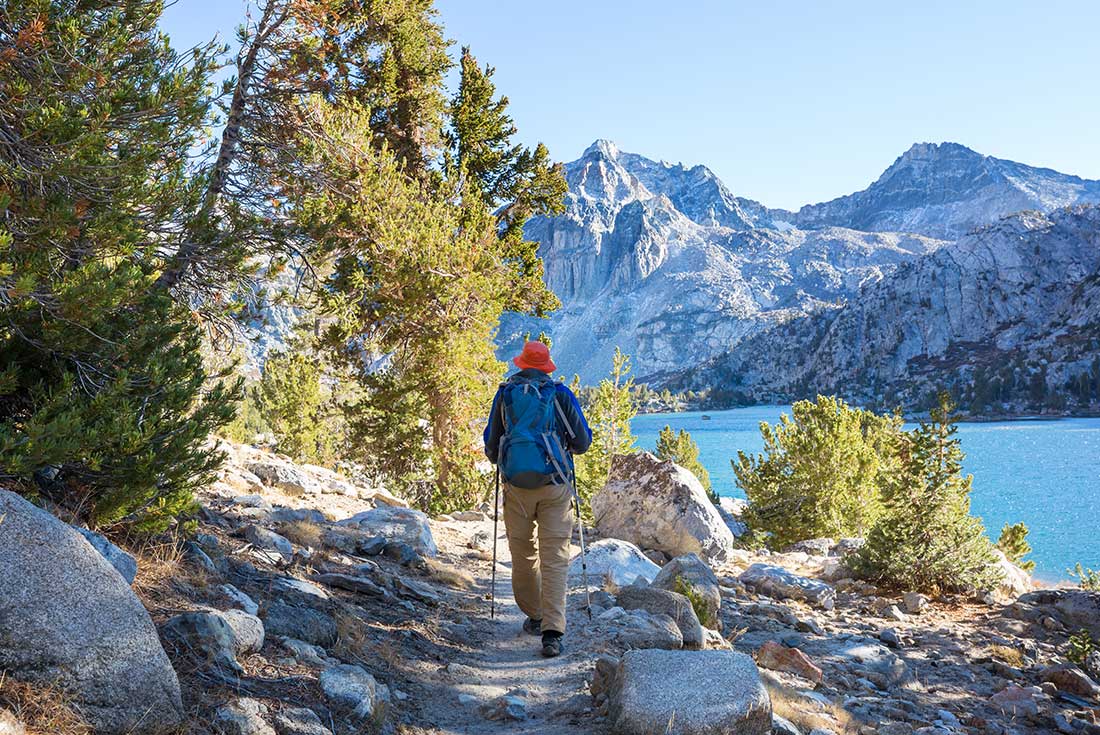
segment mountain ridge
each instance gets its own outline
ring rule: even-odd
[[[549,332],[561,364],[590,383],[606,374],[615,345],[632,355],[639,380],[681,382],[680,373],[727,354],[746,339],[767,341],[766,334],[784,324],[830,318],[863,292],[958,239],[955,234],[981,228],[1025,208],[1049,212],[1066,201],[1100,202],[1100,182],[987,156],[956,143],[916,143],[864,190],[792,212],[734,195],[707,166],[654,161],[601,138],[564,167],[569,186],[563,215],[533,218],[525,234],[540,243],[546,282],[564,304],[548,321],[509,315],[502,322],[498,342],[502,358],[511,355],[527,333]],[[895,224],[917,232],[882,230]],[[931,231],[952,237],[932,238]]]

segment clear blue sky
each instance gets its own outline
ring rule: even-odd
[[[596,138],[609,138],[625,149],[658,159],[710,166],[737,194],[789,209],[864,188],[913,142],[952,140],[987,154],[1100,179],[1100,98],[1095,81],[1100,78],[1100,4],[1094,0],[971,0],[904,2],[900,0],[682,0],[678,2],[607,0],[436,0],[449,38],[470,46],[481,61],[495,65],[498,89],[507,95],[523,141],[544,141],[559,160],[571,160]],[[218,32],[228,39],[245,10],[242,0],[180,0],[166,12],[165,27],[181,47]]]

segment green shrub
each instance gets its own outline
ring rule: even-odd
[[[1078,562],[1074,570],[1068,570],[1069,576],[1077,578],[1079,587],[1085,590],[1100,592],[1100,571],[1084,567]]]
[[[236,404],[237,412],[234,420],[222,430],[222,434],[227,438],[238,443],[249,444],[256,441],[257,436],[273,433],[271,427],[265,419],[256,396],[255,386],[245,386],[241,400]]]
[[[1072,662],[1080,666],[1084,665],[1088,657],[1095,651],[1100,650],[1100,643],[1092,638],[1088,630],[1082,628],[1078,633],[1070,636],[1067,643],[1067,658]]]
[[[656,456],[663,460],[670,460],[693,473],[698,479],[713,503],[717,504],[720,500],[713,490],[709,474],[699,461],[699,448],[687,431],[682,429],[677,433],[672,430],[670,426],[666,425],[659,434],[656,446]]]
[[[1013,525],[1005,524],[1002,529],[1000,536],[996,545],[1006,556],[1012,562],[1029,573],[1034,572],[1035,562],[1022,558],[1032,551],[1032,548],[1026,539],[1029,531],[1026,525],[1022,522]]]
[[[853,569],[861,576],[882,584],[919,591],[956,590],[984,590],[992,588],[998,580],[994,554],[980,519],[969,514],[969,499],[972,477],[962,475],[962,454],[951,414],[953,406],[944,394],[939,407],[931,412],[931,419],[905,435],[899,447],[900,467],[884,477],[883,496],[884,512],[868,535],[867,542],[853,559]]]
[[[770,534],[772,545],[778,547],[812,537],[864,536],[880,514],[879,486],[882,477],[890,473],[895,463],[895,448],[900,434],[901,418],[896,415],[879,416],[869,411],[851,407],[838,397],[817,396],[816,401],[799,401],[792,406],[792,416],[783,415],[775,427],[763,422],[760,426],[764,441],[764,455],[754,456],[739,452],[733,466],[739,486],[745,491],[749,504],[745,519],[751,528]]]
[[[689,601],[701,624],[709,628],[716,628],[718,623],[709,612],[706,600],[703,594],[693,585],[688,581],[682,577],[677,577],[675,583],[675,591],[685,596]]]

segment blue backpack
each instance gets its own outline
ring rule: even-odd
[[[500,445],[499,466],[502,476],[510,485],[531,490],[549,484],[572,484],[570,475],[566,470],[571,464],[557,432],[557,419],[562,410],[556,401],[557,385],[549,376],[528,378],[521,376],[515,376],[501,386],[501,407],[504,432]],[[562,424],[568,432],[569,426],[562,414]]]

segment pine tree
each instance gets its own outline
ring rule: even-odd
[[[686,430],[681,429],[678,433],[674,432],[670,426],[666,425],[659,434],[656,446],[656,455],[663,460],[670,460],[690,471],[697,477],[706,491],[708,496],[716,505],[719,501],[719,497],[713,490],[709,474],[699,461],[699,448]]]
[[[988,590],[999,580],[992,548],[980,519],[970,515],[969,495],[973,478],[962,474],[962,454],[952,413],[954,407],[947,393],[941,393],[938,407],[932,410],[930,419],[905,436],[901,446],[901,464],[897,472],[887,476],[883,491],[884,512],[872,530],[854,562],[857,572],[866,578],[901,588],[923,591],[954,590]]]
[[[0,6],[0,219],[0,411],[0,476],[33,493],[35,487],[62,503],[87,510],[91,521],[159,528],[190,507],[192,489],[210,479],[221,458],[204,446],[210,431],[231,419],[235,388],[204,372],[194,315],[154,286],[165,242],[198,204],[200,187],[191,179],[187,161],[210,114],[206,92],[218,49],[207,46],[182,59],[156,29],[162,6],[158,0],[100,1],[85,3],[19,2]]]
[[[880,416],[868,411],[851,407],[840,398],[820,396],[814,401],[798,401],[792,407],[792,415],[782,415],[779,424],[772,426],[763,421],[760,426],[764,442],[764,454],[756,456],[739,452],[733,466],[737,480],[749,501],[747,519],[751,528],[771,535],[771,543],[779,548],[804,539],[818,537],[861,536],[868,532],[880,513],[879,485],[892,470],[895,462],[895,448],[902,421],[897,415]]]
[[[609,377],[605,379],[591,392],[584,405],[584,411],[593,435],[593,441],[589,450],[576,458],[576,488],[582,500],[582,512],[590,514],[587,501],[606,484],[609,476],[613,457],[619,454],[627,454],[637,451],[636,440],[631,431],[630,422],[637,413],[632,394],[634,383],[628,356],[616,348]],[[575,377],[573,386],[575,393],[579,388],[579,377]]]
[[[1026,539],[1029,531],[1026,525],[1022,522],[1011,525],[1006,523],[1003,527],[996,545],[1010,561],[1029,573],[1035,569],[1035,562],[1031,560],[1025,560],[1024,557],[1031,552],[1032,548]]]
[[[340,439],[333,430],[331,394],[322,382],[322,372],[317,359],[301,350],[269,355],[264,363],[261,380],[254,390],[260,413],[277,439],[279,451],[300,461],[321,464],[329,463],[334,459]]]

